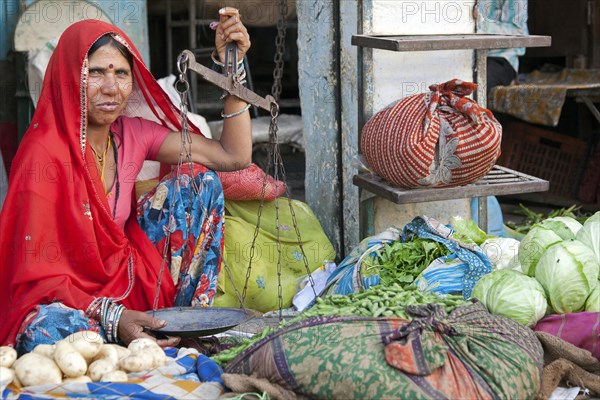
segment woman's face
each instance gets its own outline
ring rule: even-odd
[[[122,55],[118,49],[109,44],[101,47],[88,57],[89,71],[89,76],[87,93],[88,97],[88,126],[97,127],[106,127],[113,123],[121,113],[126,106],[128,98],[131,94],[133,81],[131,68],[126,58]]]

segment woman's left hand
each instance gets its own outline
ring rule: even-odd
[[[119,339],[127,345],[134,339],[143,338],[155,339],[159,346],[164,347],[176,346],[179,342],[181,338],[175,337],[171,337],[167,339],[157,339],[145,332],[143,328],[149,328],[157,330],[166,327],[166,322],[142,312],[127,309],[123,311],[119,320],[118,333]]]
[[[249,35],[245,26],[241,21],[240,15],[238,9],[230,7],[225,7],[219,10],[220,20],[216,29],[215,46],[221,62],[224,62],[225,58],[225,52],[226,44],[232,42],[236,42],[238,49],[238,60],[242,60],[251,45]]]

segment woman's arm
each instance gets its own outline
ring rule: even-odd
[[[192,135],[191,151],[192,155],[192,161],[203,164],[209,168],[220,171],[231,171],[245,168],[251,163],[252,151],[252,136],[250,114],[246,108],[248,103],[233,96],[227,96],[224,101],[223,116],[231,116],[224,119],[223,130],[219,141],[205,138],[200,135]],[[250,47],[250,40],[246,28],[241,21],[238,10],[234,8],[227,7],[220,10],[220,21],[216,31],[215,45],[220,59],[224,61],[226,44],[233,41],[237,42],[238,50],[238,59],[241,60]],[[156,160],[167,164],[174,164],[178,163],[181,146],[181,138],[180,133],[172,132],[164,140],[157,155]]]
[[[200,135],[192,134],[191,154],[193,162],[202,164],[211,169],[219,171],[231,171],[245,168],[251,163],[252,147],[252,137],[250,115],[247,110],[238,115],[224,120],[223,129],[220,140],[208,139]],[[168,164],[178,164],[179,156],[181,149],[181,134],[177,132],[171,132],[166,137],[157,153],[156,160]],[[223,114],[227,115],[235,113],[245,108],[247,103],[233,96],[227,96],[224,103]]]

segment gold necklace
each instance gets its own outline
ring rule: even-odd
[[[104,185],[105,162],[107,153],[110,148],[111,144],[111,138],[109,134],[106,147],[101,157],[98,154],[91,144],[90,143],[90,148],[92,151],[100,167],[101,171],[101,181]]]

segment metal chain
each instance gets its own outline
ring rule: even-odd
[[[277,120],[279,108],[275,105],[273,105],[271,111],[271,122],[269,130],[269,134],[272,150],[270,154],[273,160],[273,165],[274,171],[273,175],[275,182],[279,181],[279,171],[281,167],[283,181],[285,182],[285,174],[279,150],[277,134],[278,129]],[[279,208],[279,197],[276,196],[274,200],[276,219],[276,234],[277,256],[278,295],[278,300],[279,320],[282,320],[283,299],[281,279],[282,268],[281,263],[281,255],[282,251],[280,237],[280,232],[281,228]],[[276,190],[278,189],[276,182]]]
[[[179,73],[178,79],[174,85],[180,96],[181,134],[181,145],[178,162],[176,169],[176,177],[180,176],[182,166],[185,152],[185,159],[189,166],[192,178],[192,184],[195,189],[195,182],[193,178],[193,169],[191,155],[191,145],[192,141],[187,118],[187,113],[188,107],[187,96],[189,89],[189,83],[186,78],[187,66],[188,60],[187,55],[182,54],[178,57],[177,66]],[[170,226],[171,217],[174,213],[174,200],[175,192],[173,189],[171,196],[169,207],[169,214],[165,244],[163,250],[163,257],[159,273],[157,285],[157,290],[153,304],[153,310],[157,310],[162,280],[167,263],[168,253],[170,250],[170,238],[172,231]]]
[[[279,18],[277,24],[276,51],[274,59],[275,63],[275,67],[273,73],[274,82],[273,83],[271,92],[276,102],[279,102],[282,89],[281,83],[283,74],[285,47],[285,42],[287,23],[286,19],[288,11],[287,0],[279,0]]]
[[[295,212],[293,206],[291,196],[287,183],[284,187],[293,224],[298,240],[298,245],[303,258],[303,262],[306,270],[313,293],[316,299],[317,295],[315,288],[315,285],[304,249],[301,234],[299,229]],[[275,138],[273,155],[274,159],[274,164],[280,166],[282,173],[282,177],[285,183],[285,171],[282,158],[277,143],[277,125],[272,124],[270,128],[270,135]],[[275,201],[276,208],[278,214],[278,197]]]
[[[281,173],[281,180],[286,181],[285,169],[279,148],[277,135],[278,129],[277,121],[278,113],[278,108],[273,107],[271,113],[271,122],[269,130],[270,141],[270,145],[269,157],[273,160],[272,164],[274,169],[273,175],[276,182],[280,180],[280,171]],[[317,297],[315,285],[304,249],[302,240],[291,198],[291,194],[289,190],[289,186],[285,183],[284,188],[293,225],[297,236],[299,249],[302,255],[304,264],[314,296]],[[279,197],[275,197],[274,201],[276,213],[277,243],[278,258],[277,269],[278,279],[279,319],[282,319],[283,300],[281,280],[281,242],[279,237],[281,226],[279,216]]]
[[[269,131],[270,142],[268,148],[267,163],[263,177],[260,199],[257,215],[257,221],[250,250],[249,260],[241,302],[245,301],[248,284],[250,278],[252,266],[252,262],[254,258],[257,238],[260,230],[262,213],[265,199],[267,183],[267,178],[274,164],[273,149],[276,142],[276,134],[274,141],[272,134],[273,127],[277,127],[278,106],[277,103],[272,103],[271,108],[271,121]],[[278,186],[276,182],[275,193],[278,193]]]
[[[284,63],[285,45],[285,40],[287,24],[286,20],[288,9],[286,0],[280,0],[279,5],[279,17],[277,27],[275,62],[275,67],[273,73],[274,82],[272,88],[272,94],[276,102],[279,102],[281,94]],[[277,119],[279,112],[279,107],[274,104],[271,108],[271,121],[269,129],[269,137],[272,150],[269,152],[274,170],[273,176],[276,183],[279,179],[279,159],[280,161],[277,133],[278,128]],[[282,270],[281,261],[281,253],[280,230],[281,228],[279,214],[279,199],[276,195],[275,200],[276,222],[276,234],[277,254],[278,298],[279,321],[282,321],[282,313],[283,305],[281,275]],[[283,176],[284,181],[285,183],[285,176]]]
[[[286,0],[280,0],[280,17],[277,25],[278,33],[276,40],[277,51],[275,58],[276,67],[274,73],[273,96],[279,101],[282,87],[281,85],[283,74],[285,43],[285,37],[287,25],[286,17],[288,12],[288,9]],[[298,239],[298,243],[303,259],[303,261],[315,299],[317,296],[314,283],[304,248],[294,209],[292,204],[291,195],[287,183],[284,187],[293,224]],[[282,174],[282,178],[286,183],[285,176],[285,171],[277,140],[277,115],[273,116],[273,112],[270,128],[270,136],[273,143],[273,149],[272,154],[274,158],[274,164],[280,166]],[[282,298],[281,293],[281,281],[279,286],[280,318],[281,319]],[[278,215],[278,204],[276,201],[276,209]],[[274,179],[278,179],[276,171]],[[278,265],[278,273],[280,273],[280,265]]]
[[[222,261],[225,272],[226,271],[230,281],[232,284],[235,294],[238,299],[240,303],[240,307],[245,310],[246,310],[243,299],[235,284],[232,272],[224,258],[222,258]]]
[[[263,179],[257,222],[250,250],[250,257],[244,286],[242,294],[242,301],[245,301],[246,294],[251,273],[252,263],[254,257],[257,237],[259,233],[262,213],[266,191],[267,180],[271,167],[275,165],[274,160],[274,152],[278,152],[276,132],[277,130],[277,119],[279,111],[278,103],[281,93],[281,83],[283,74],[286,30],[287,23],[286,18],[288,9],[286,0],[279,0],[279,17],[277,25],[275,64],[273,75],[274,80],[271,91],[275,101],[271,106],[271,120],[269,130],[269,136],[270,144],[268,149],[267,165]],[[281,319],[282,302],[281,271],[279,245],[279,218],[277,197],[275,198],[276,216],[277,222],[276,227],[277,231],[278,259],[277,269],[278,277],[278,288],[280,319]],[[278,175],[276,167],[274,176]]]
[[[284,63],[285,45],[285,40],[287,25],[287,20],[288,8],[286,0],[280,0],[279,5],[279,19],[277,25],[275,68],[273,73],[274,81],[272,89],[272,96],[279,102],[282,89],[282,83]],[[277,133],[278,128],[277,123],[279,108],[275,112],[271,111],[272,118],[269,130],[269,134],[272,146],[271,154],[273,158],[273,163],[276,169],[274,175],[275,180],[278,181],[278,173],[277,169],[281,168],[282,178],[285,183],[285,171],[278,144]],[[300,249],[305,267],[315,298],[317,297],[314,282],[303,246],[302,240],[292,203],[291,196],[288,185],[284,184],[285,191],[292,220],[297,236]],[[282,308],[281,280],[279,280],[279,302],[280,320]],[[277,218],[279,214],[278,209],[278,197],[275,202]],[[278,275],[280,276],[281,270],[281,266],[278,262]],[[279,258],[282,251],[279,250]],[[280,246],[279,239],[278,246]]]
[[[255,254],[256,240],[258,236],[260,227],[262,213],[264,201],[266,190],[266,181],[267,171],[263,178],[263,184],[261,192],[259,208],[258,207],[257,221],[250,250],[249,261],[244,285],[240,302],[243,309],[244,305],[243,304],[245,300],[252,267],[252,263]]]
[[[181,55],[178,57],[177,66],[180,73],[178,79],[175,84],[176,89],[180,96],[181,136],[181,145],[177,167],[178,173],[183,163],[183,155],[185,155],[186,162],[191,163],[191,146],[192,140],[190,135],[187,117],[187,111],[188,107],[187,98],[187,93],[189,90],[189,84],[186,78],[187,66],[187,55]]]
[[[278,129],[277,119],[279,114],[279,107],[277,103],[280,99],[282,84],[284,61],[286,25],[286,18],[288,10],[286,0],[280,0],[279,5],[280,16],[277,25],[275,64],[273,75],[274,80],[272,88],[272,95],[276,100],[271,106],[271,119],[269,129],[269,142],[267,164],[263,182],[257,222],[250,252],[250,259],[241,301],[244,302],[250,275],[256,240],[260,227],[260,223],[269,172],[273,167],[273,177],[276,183],[275,192],[278,192],[277,182],[280,181],[280,172],[288,202],[293,224],[298,238],[298,242],[305,266],[313,292],[316,298],[315,285],[304,249],[288,186],[286,185],[285,170],[279,148],[277,135]],[[283,300],[281,277],[282,271],[281,258],[282,250],[280,236],[280,228],[279,197],[275,197],[276,225],[277,234],[276,239],[278,256],[277,260],[279,320],[282,320]]]

